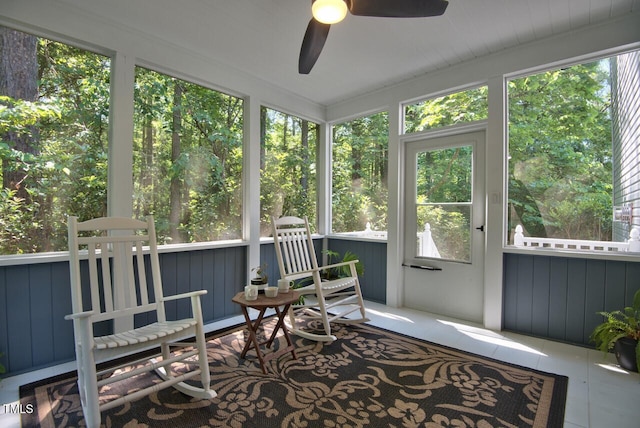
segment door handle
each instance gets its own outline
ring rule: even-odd
[[[478,230],[482,232],[484,232],[484,225],[480,225],[482,226],[476,227],[476,230]]]
[[[442,268],[437,267],[433,266],[419,265],[409,264],[411,265],[403,264],[402,265],[402,266],[407,267],[418,269],[433,271],[442,271]]]

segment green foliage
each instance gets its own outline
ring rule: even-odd
[[[364,230],[368,222],[373,230],[387,230],[388,170],[388,113],[382,112],[373,115],[360,118],[335,126],[333,132],[332,187],[332,231],[338,233]]]
[[[509,179],[510,229],[520,222],[530,236],[551,237],[570,239],[611,240],[612,178],[610,100],[608,61],[580,65],[509,81]]]
[[[158,240],[164,243],[199,242],[226,239],[237,239],[241,237],[242,195],[242,100],[210,89],[143,68],[137,68],[134,107],[134,215],[138,217],[153,213],[157,222]]]
[[[2,374],[6,373],[6,370],[3,364],[0,363],[0,374]],[[5,354],[0,353],[0,357],[1,357]],[[0,380],[1,382],[1,377]]]
[[[328,249],[321,251],[328,256],[328,264],[344,263],[353,261],[357,261],[355,265],[357,274],[360,276],[364,275],[364,266],[356,254],[348,250],[347,250],[344,255],[340,260],[340,253]],[[351,276],[350,264],[336,267],[324,270],[324,278],[329,280],[334,279]]]
[[[261,191],[261,236],[269,236],[271,232],[271,216],[294,215],[300,217],[308,217],[310,226],[315,228],[317,205],[316,157],[319,125],[263,106],[261,113],[262,139],[261,144],[261,177],[260,181]]]
[[[429,206],[419,207],[417,214],[417,222],[418,226],[423,226],[428,223],[431,227],[432,237],[437,247],[441,257],[445,259],[467,261],[471,260],[470,249],[470,211],[468,207],[444,206]],[[424,230],[419,227],[418,232]]]
[[[597,312],[605,318],[604,322],[595,327],[589,339],[596,344],[597,349],[607,353],[613,348],[616,341],[621,338],[626,337],[639,341],[636,350],[636,357],[638,366],[640,369],[640,289],[634,295],[632,306],[610,312]]]
[[[410,133],[419,132],[435,128],[457,124],[487,119],[488,115],[488,89],[486,85],[479,88],[463,91],[405,106],[405,132]]]
[[[0,193],[0,209],[3,225],[0,234],[0,254],[22,254],[66,249],[66,216],[72,213],[82,218],[87,218],[106,214],[106,199],[107,165],[106,161],[109,95],[109,59],[58,43],[40,39],[37,48],[37,60],[39,67],[38,100],[29,101],[0,96],[0,154],[3,179],[7,174],[20,173],[23,178],[17,186],[4,188]]]

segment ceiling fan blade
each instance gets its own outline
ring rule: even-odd
[[[299,61],[299,74],[308,74],[315,64],[322,50],[329,33],[330,25],[311,19],[306,30],[300,52]]]
[[[445,11],[448,5],[448,1],[444,0],[347,0],[348,7],[351,14],[359,16],[386,17],[425,17],[442,15]]]

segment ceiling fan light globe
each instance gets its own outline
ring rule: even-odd
[[[348,11],[346,3],[342,0],[316,0],[312,5],[312,13],[314,18],[318,21],[327,24],[334,24],[343,20],[345,17]]]

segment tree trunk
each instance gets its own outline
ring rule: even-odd
[[[181,242],[180,233],[178,227],[180,223],[181,213],[181,181],[177,169],[174,168],[171,175],[170,188],[170,212],[169,216],[170,226],[170,234],[173,243]],[[176,82],[174,86],[172,125],[172,145],[171,162],[174,166],[178,161],[181,154],[181,125],[182,117],[181,113],[182,99],[182,87]]]
[[[263,171],[265,170],[266,153],[265,148],[266,144],[266,140],[267,112],[265,107],[261,107],[260,117],[261,115],[260,124],[260,170]]]
[[[5,95],[15,99],[30,101],[36,101],[38,94],[38,86],[37,37],[0,26],[0,95]],[[3,186],[8,189],[17,191],[17,196],[28,201],[29,197],[27,190],[23,182],[28,174],[22,169],[15,167],[10,160],[4,160],[2,165],[3,179]],[[13,149],[26,153],[37,154],[37,143],[38,135],[35,127],[30,127],[29,131],[24,133],[8,132],[0,136],[2,140],[8,142]]]
[[[310,172],[309,169],[309,143],[308,139],[309,125],[308,121],[302,119],[301,124],[301,153],[302,161],[300,183],[301,189],[304,195],[308,194],[308,177]]]

